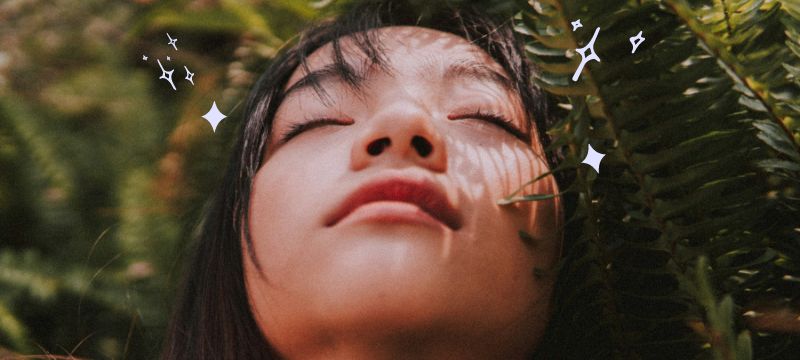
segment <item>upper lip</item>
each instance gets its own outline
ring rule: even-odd
[[[355,190],[327,217],[326,226],[333,226],[356,209],[365,204],[378,201],[396,201],[414,204],[431,216],[455,231],[461,227],[461,214],[450,202],[442,189],[429,181],[395,177],[368,182]]]

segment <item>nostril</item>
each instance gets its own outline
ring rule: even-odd
[[[382,153],[386,147],[390,146],[391,142],[390,138],[385,137],[380,139],[373,141],[367,146],[367,152],[372,156],[376,156]]]
[[[428,140],[423,137],[419,136],[414,136],[411,141],[412,145],[416,150],[423,158],[429,156],[432,151],[432,144]]]

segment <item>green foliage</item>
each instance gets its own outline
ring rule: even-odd
[[[559,291],[550,342],[545,345],[543,358],[700,358],[749,359],[751,339],[745,334],[734,336],[743,325],[741,315],[749,307],[768,300],[775,306],[797,306],[800,292],[790,279],[799,273],[800,235],[798,231],[800,180],[800,101],[797,3],[773,1],[610,1],[580,2],[545,0],[521,5],[516,28],[528,38],[527,52],[541,71],[535,79],[549,92],[560,96],[560,106],[569,112],[550,132],[559,138],[549,150],[561,149],[567,158],[557,171],[574,170],[577,178],[565,192],[574,193],[579,203],[567,226],[577,227],[559,276]],[[753,359],[798,353],[798,338],[762,330],[753,339]],[[602,28],[594,48],[602,62],[589,62],[577,82],[570,80],[582,57],[574,50],[585,46],[596,27]],[[590,145],[605,155],[599,175],[580,163]],[[647,40],[631,55],[629,38],[641,31]],[[573,32],[569,22],[580,18],[584,27]],[[728,294],[719,303],[713,294]],[[695,267],[702,269],[697,277],[690,275]]]
[[[205,201],[221,175],[246,90],[282,44],[318,13],[308,3],[293,1],[248,2],[146,1],[131,2],[58,0],[0,3],[0,117],[0,335],[0,358],[6,349],[22,354],[72,355],[85,358],[152,359],[158,354],[184,250],[198,221]],[[174,66],[187,65],[196,75],[194,88],[186,82],[175,92],[157,77],[160,73],[153,60],[171,55]],[[212,98],[229,117],[214,133],[201,116],[209,109]],[[166,32],[179,39],[177,54],[166,43]],[[141,61],[142,53],[150,56],[150,62]]]
[[[686,284],[689,285],[688,291],[698,300],[703,307],[706,314],[706,323],[698,322],[694,323],[696,331],[705,336],[710,343],[714,359],[731,359],[748,360],[752,359],[752,350],[749,332],[744,331],[737,335],[733,333],[734,325],[734,304],[731,296],[725,296],[721,301],[717,303],[712,285],[709,278],[709,269],[706,257],[701,257],[694,270],[695,274],[695,279],[685,279]]]

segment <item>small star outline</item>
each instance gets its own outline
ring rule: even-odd
[[[572,30],[573,32],[579,28],[583,27],[583,26],[580,19],[574,20],[576,21],[571,22],[572,28],[573,26]]]
[[[177,38],[173,39],[167,32],[166,34],[169,40],[168,45],[174,46],[172,47],[177,51],[176,43],[178,39]]]
[[[639,31],[637,35],[633,37],[630,37],[629,39],[632,45],[632,49],[631,54],[635,53],[638,47],[646,40],[643,36],[642,38],[642,31]]]
[[[576,50],[581,56],[581,61],[572,78],[572,81],[577,81],[582,71],[585,66],[589,61],[594,60],[598,62],[602,62],[593,47],[600,30],[600,27],[597,27],[589,43],[585,46]],[[590,53],[589,56],[586,56],[587,49]]]
[[[162,73],[159,79],[163,79],[169,82],[174,91],[176,88],[172,79],[172,75],[174,71],[174,69],[172,70],[166,71],[161,63],[159,59],[157,59],[158,64],[161,69]]]
[[[186,73],[185,81],[186,80],[188,80],[194,87],[193,78],[194,74],[193,72],[192,74],[186,66],[184,66]]]

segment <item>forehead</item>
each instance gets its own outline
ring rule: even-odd
[[[427,28],[412,26],[393,26],[374,29],[373,38],[377,40],[376,47],[381,49],[389,70],[394,73],[423,75],[433,72],[441,72],[454,64],[466,64],[483,66],[507,78],[505,70],[485,51],[462,37],[449,33]],[[290,88],[293,84],[311,72],[321,69],[334,62],[334,49],[332,43],[327,43],[308,56],[307,67],[300,66],[294,72],[285,87]],[[340,48],[346,62],[358,70],[367,71],[370,66],[368,58],[358,46],[351,35],[339,39]]]

